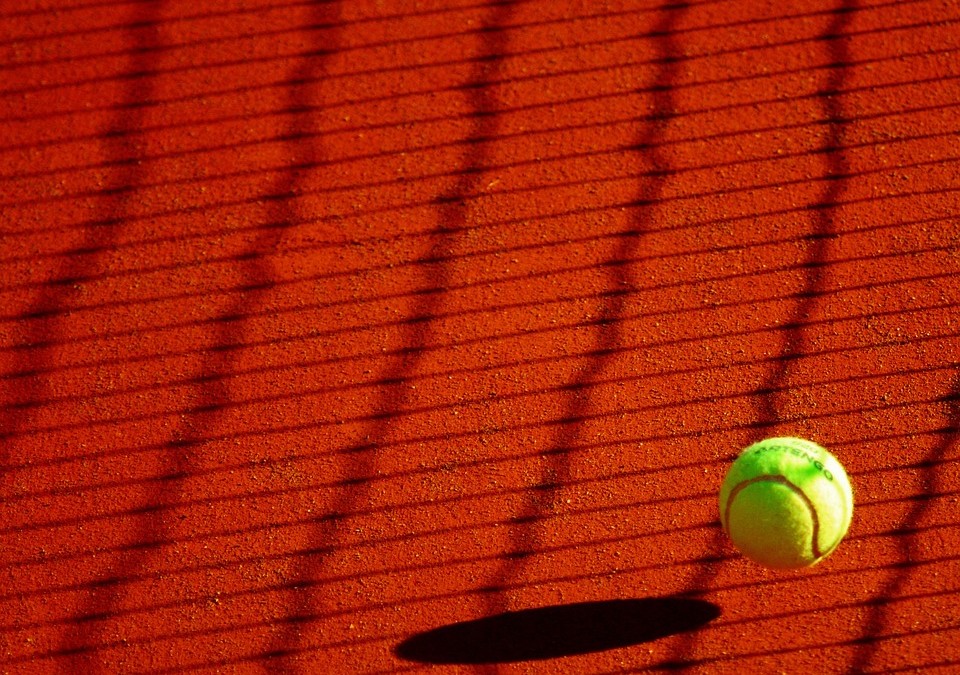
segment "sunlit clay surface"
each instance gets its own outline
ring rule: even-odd
[[[516,0],[217,0],[211,1],[7,0],[0,9],[0,670],[13,673],[402,673],[613,673],[689,667],[696,672],[956,672],[960,663],[960,5],[939,0],[789,2]],[[828,560],[788,574],[764,569],[740,557],[721,531],[716,492],[738,450],[766,436],[808,437],[832,450],[851,475],[856,505],[850,533]]]

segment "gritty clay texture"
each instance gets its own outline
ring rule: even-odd
[[[213,1],[9,0],[0,7],[0,455],[0,670],[6,672],[397,673],[430,668],[449,673],[616,673],[687,667],[693,672],[956,672],[960,662],[960,310],[960,6],[949,0],[628,2],[581,0]],[[808,571],[772,572],[739,557],[720,530],[716,492],[740,448],[778,434],[809,438],[829,448],[850,471],[857,508],[848,538],[828,559]]]

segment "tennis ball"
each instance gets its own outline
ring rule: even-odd
[[[738,550],[756,562],[775,569],[795,569],[814,565],[832,552],[845,536],[852,518],[853,500],[851,484],[841,464],[825,449],[813,442],[799,438],[779,437],[764,440],[747,447],[732,464],[721,486],[719,501],[722,526]]]

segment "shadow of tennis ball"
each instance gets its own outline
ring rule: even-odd
[[[406,660],[438,664],[488,664],[550,659],[566,656],[592,653],[636,645],[679,633],[693,631],[719,616],[720,610],[716,605],[702,600],[668,597],[658,598],[614,600],[552,606],[504,613],[484,618],[442,626],[406,639],[395,648],[396,655]]]

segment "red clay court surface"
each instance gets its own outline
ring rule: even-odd
[[[2,672],[603,673],[688,669],[693,672],[960,672],[960,5],[952,0],[773,2],[753,0],[630,1],[218,1],[15,0],[0,7],[0,200],[0,345],[2,454],[0,655]],[[827,561],[800,572],[768,572],[737,555],[720,529],[716,496],[725,469],[743,446],[772,434],[806,436],[831,448],[853,477],[857,507],[849,537]]]

